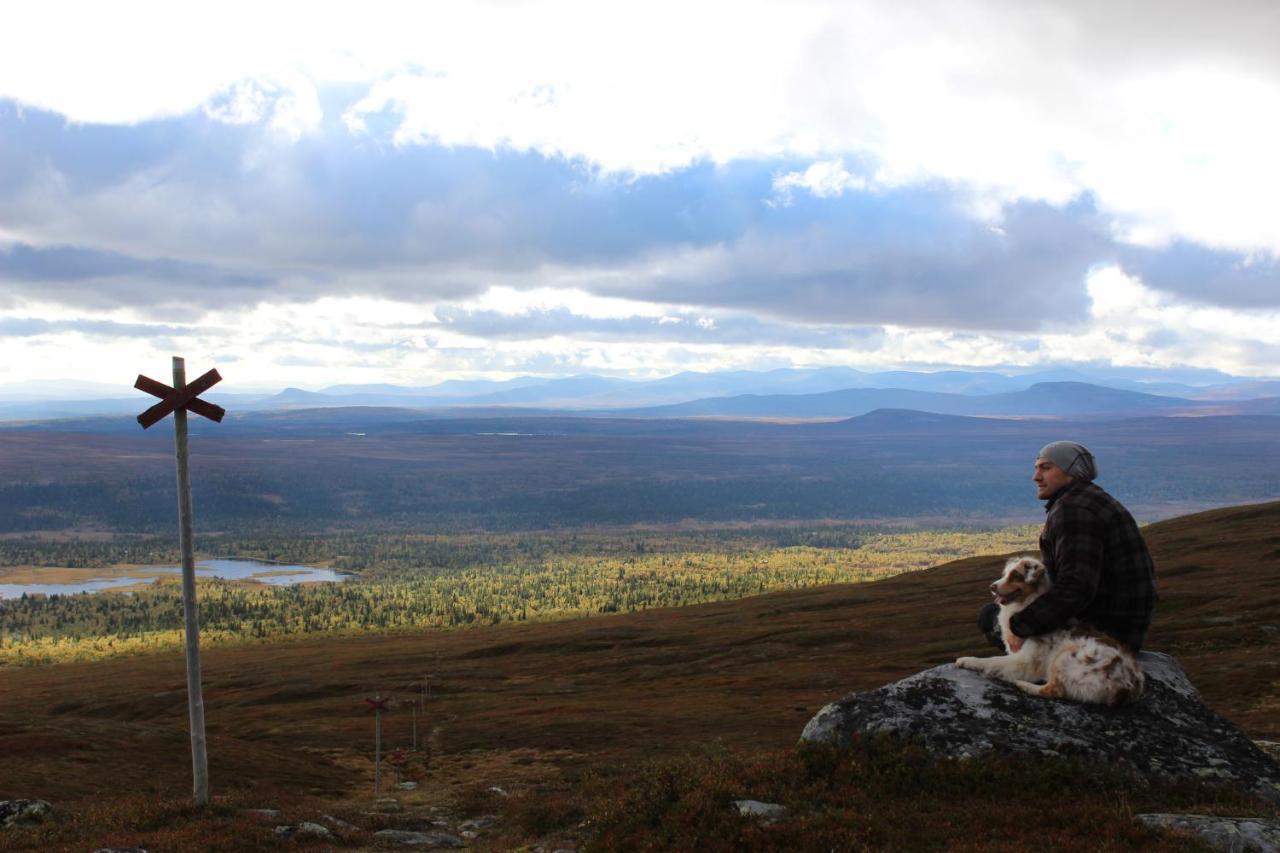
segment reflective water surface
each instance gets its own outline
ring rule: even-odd
[[[341,582],[352,576],[329,569],[298,565],[271,564],[248,560],[228,559],[213,559],[198,562],[196,568],[197,577],[216,577],[231,580],[251,579],[271,585],[289,585],[307,582]],[[29,584],[8,584],[0,582],[0,599],[17,598],[24,594],[69,594],[100,591],[151,583],[160,575],[181,573],[181,568],[175,565],[139,568],[136,577],[96,578],[71,583]]]

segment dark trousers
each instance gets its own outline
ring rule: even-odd
[[[1003,653],[1008,653],[1004,645],[998,620],[999,608],[996,603],[990,602],[981,609],[978,618],[978,625],[979,629],[993,646]]]

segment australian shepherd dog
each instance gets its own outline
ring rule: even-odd
[[[1010,618],[1048,590],[1051,584],[1047,570],[1039,560],[1029,557],[1011,559],[1006,565],[1002,575],[990,588],[999,606],[998,621],[1006,648],[1015,651],[1003,656],[987,658],[960,657],[956,665],[1009,681],[1030,695],[1048,698],[1064,698],[1081,702],[1113,706],[1134,700],[1141,694],[1144,681],[1138,661],[1132,651],[1114,639],[1086,625],[1077,625],[1020,641],[1010,630]]]

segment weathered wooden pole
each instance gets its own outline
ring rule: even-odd
[[[191,493],[189,467],[187,409],[219,423],[226,413],[221,407],[202,400],[197,396],[222,380],[215,368],[186,385],[184,358],[174,356],[172,360],[172,388],[140,374],[134,387],[162,400],[137,417],[138,422],[145,430],[172,412],[174,416],[180,544],[182,559],[183,598],[190,732],[193,772],[193,790],[195,805],[202,807],[209,804],[209,788],[199,643],[199,618],[196,594]]]
[[[375,793],[380,792],[381,742],[381,726],[380,717],[383,704],[379,700],[379,694],[375,692],[375,702],[377,703],[375,707]]]
[[[196,806],[205,806],[210,801],[199,641],[199,615],[196,589],[191,492],[189,466],[187,415],[185,408],[177,408],[174,413],[180,536],[187,677],[194,798]],[[174,356],[172,364],[174,390],[180,391],[186,386],[184,358]]]
[[[379,692],[375,692],[375,697],[371,699],[365,698],[368,709],[373,711],[375,715],[375,794],[380,790],[381,748],[381,713],[387,709],[387,704],[393,697],[382,699]]]

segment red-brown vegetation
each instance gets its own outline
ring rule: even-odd
[[[417,801],[463,812],[492,784],[509,790],[498,847],[556,832],[587,839],[596,830],[605,847],[645,849],[644,813],[687,829],[681,847],[732,790],[740,798],[801,797],[842,784],[824,797],[849,804],[764,830],[724,816],[724,847],[783,848],[787,837],[878,848],[918,821],[929,823],[921,848],[945,844],[982,850],[996,831],[1012,846],[1091,849],[1146,844],[1185,850],[1154,833],[1126,827],[1132,805],[1106,775],[1037,837],[994,816],[1010,779],[1032,790],[1031,804],[1092,776],[1079,768],[1009,762],[938,766],[906,750],[870,746],[851,756],[801,755],[793,748],[803,724],[826,702],[983,649],[974,621],[1002,555],[965,560],[871,584],[830,586],[705,605],[550,624],[511,624],[460,632],[319,639],[210,649],[205,654],[205,694],[213,791],[226,799],[204,817],[185,810],[190,778],[182,657],[179,653],[0,671],[0,797],[42,797],[55,803],[63,819],[47,828],[7,831],[0,844],[80,851],[107,843],[165,849],[252,849],[271,846],[268,829],[239,817],[239,806],[281,806],[290,819],[313,819],[319,808],[350,817],[367,808],[372,796],[372,722],[361,699],[377,690],[407,699],[430,673],[431,766],[421,769]],[[1161,599],[1149,647],[1175,654],[1209,705],[1257,738],[1280,739],[1280,503],[1220,510],[1153,525],[1147,531],[1160,578]],[[387,746],[410,745],[410,712],[404,707],[383,719]],[[1132,794],[1146,807],[1156,795],[1211,808],[1213,796],[1197,790]],[[202,848],[185,846],[206,831],[213,840]]]

